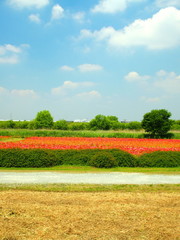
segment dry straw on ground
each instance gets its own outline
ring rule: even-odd
[[[174,192],[151,192],[96,192],[92,193],[84,192],[41,192],[14,190],[0,192],[0,239],[7,240],[22,240],[26,239],[31,240],[67,240],[131,240],[178,240],[180,235],[178,223],[179,206],[179,194]]]

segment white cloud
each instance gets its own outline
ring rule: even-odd
[[[167,72],[163,70],[159,70],[154,76],[147,76],[149,75],[142,76],[138,73],[136,72],[130,72],[123,78],[127,81],[131,83],[137,83],[139,84],[143,87],[145,87],[149,89],[157,90],[158,89],[164,92],[171,94],[175,94],[180,93],[180,76],[173,72]]]
[[[7,93],[7,89],[6,89],[2,87],[0,87],[0,94],[4,94]]]
[[[69,90],[72,90],[86,87],[90,87],[94,86],[94,83],[92,82],[79,82],[65,81],[62,86],[56,87],[58,88],[53,88],[51,89],[51,93],[54,95],[66,95]]]
[[[159,97],[151,97],[151,98],[143,96],[141,99],[143,102],[154,103],[156,103],[160,101],[162,99]]]
[[[14,89],[9,92],[13,95],[19,96],[22,97],[36,97],[36,94],[34,90],[24,89],[26,90],[19,89],[21,90]]]
[[[21,52],[21,48],[19,47],[17,47],[13,45],[9,44],[5,44],[4,46],[0,46],[0,55],[3,55],[7,53],[7,52],[20,53]]]
[[[103,69],[104,68],[100,65],[94,64],[82,64],[80,65],[75,68],[73,68],[69,66],[65,65],[60,67],[60,70],[67,71],[72,71],[76,69],[77,69],[81,72],[88,72],[99,71]]]
[[[101,29],[97,31],[92,32],[86,29],[82,30],[80,35],[80,39],[87,38],[93,38],[97,41],[106,41],[109,46],[116,48],[130,47],[143,46],[149,49],[156,50],[172,48],[180,45],[180,10],[173,7],[162,9],[150,18],[144,20],[138,19],[128,26],[127,26],[120,30],[116,30],[112,27],[106,27]]]
[[[178,0],[156,0],[155,4],[159,7],[161,8],[166,7],[174,6],[175,7],[180,7],[180,1]]]
[[[98,71],[102,70],[104,68],[102,66],[94,64],[83,64],[78,66],[79,71],[83,72],[87,72]]]
[[[25,44],[20,45],[19,47],[9,44],[4,44],[6,45],[1,45],[0,48],[0,64],[17,64],[20,60],[20,55],[23,51],[23,49],[29,47],[29,45]]]
[[[150,76],[144,75],[146,76],[142,76],[138,73],[136,72],[130,72],[125,76],[125,80],[127,80],[129,82],[136,82],[142,84],[142,83],[146,83],[147,80],[150,79]]]
[[[78,97],[87,98],[97,98],[101,97],[101,95],[98,91],[92,90],[94,91],[86,92],[85,92],[77,94]]]
[[[41,20],[39,16],[39,14],[30,14],[32,15],[28,15],[30,16],[28,17],[30,21],[31,21],[38,24],[42,21]]]
[[[19,57],[16,55],[11,55],[13,56],[0,57],[0,64],[15,64],[19,63]]]
[[[100,0],[99,2],[91,11],[95,13],[111,13],[111,14],[123,11],[125,10],[130,2],[140,2],[144,0]]]
[[[74,20],[80,23],[83,23],[84,22],[85,14],[84,12],[78,12],[74,14],[73,13],[72,17]]]
[[[40,8],[44,7],[49,4],[49,0],[7,0],[7,3],[11,6],[19,8],[32,8],[30,7]]]
[[[157,76],[155,82],[154,81],[154,86],[168,93],[170,93],[174,94],[179,93],[180,95],[180,75],[175,75],[177,74],[173,72],[169,72],[169,73],[163,70],[161,70],[155,75]]]
[[[53,20],[57,20],[63,17],[64,15],[64,9],[58,4],[57,4],[53,6],[52,11],[52,15],[51,19]]]
[[[69,66],[65,65],[63,66],[61,66],[60,69],[64,71],[73,71],[75,69]]]
[[[0,94],[6,94],[8,96],[24,97],[29,97],[33,98],[37,97],[37,95],[35,91],[34,90],[26,89],[14,89],[10,90],[2,87],[0,87]]]

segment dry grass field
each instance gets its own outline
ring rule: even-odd
[[[178,192],[148,192],[144,191],[128,192],[117,191],[113,192],[44,192],[16,190],[5,190],[0,192],[0,240],[22,240],[26,239],[31,240],[62,240],[66,239],[71,240],[159,240],[178,240],[180,235],[179,223],[180,197]]]

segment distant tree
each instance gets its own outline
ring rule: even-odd
[[[118,117],[114,116],[107,116],[107,118],[109,121],[118,122]]]
[[[53,118],[48,110],[45,110],[38,112],[36,116],[35,121],[36,128],[40,128],[40,129],[44,128],[49,129],[53,127]]]
[[[118,121],[118,117],[114,116],[108,116],[106,117],[107,119],[110,123],[110,129],[114,130],[118,130],[120,127],[120,122]]]
[[[100,115],[96,115],[94,119],[91,120],[89,124],[90,128],[90,129],[94,129],[94,130],[98,129],[103,130],[109,130],[110,128],[110,122],[107,118],[106,116],[99,114]]]
[[[68,128],[68,124],[66,120],[58,120],[60,121],[56,121],[54,124],[53,128],[56,129],[63,130],[67,130]]]
[[[159,109],[161,110],[152,110],[152,111],[145,114],[142,121],[142,127],[146,132],[150,133],[151,137],[156,138],[163,138],[167,136],[167,134],[171,127],[172,121],[169,119],[171,115],[171,113],[164,109]]]

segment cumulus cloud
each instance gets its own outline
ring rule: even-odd
[[[81,72],[88,72],[99,71],[103,69],[104,68],[100,65],[94,64],[82,64],[74,68],[71,67],[66,65],[60,67],[61,70],[66,71],[72,71],[76,69],[80,71]]]
[[[53,6],[52,11],[52,15],[51,19],[53,20],[57,20],[63,17],[64,15],[64,9],[58,4],[57,4]]]
[[[150,80],[150,76],[146,75],[145,76],[141,76],[139,73],[135,72],[130,72],[125,76],[125,80],[127,80],[129,82],[133,82],[142,83],[140,84],[145,83],[149,78]]]
[[[69,66],[65,65],[63,66],[62,67],[61,65],[60,70],[67,71],[73,71],[75,69]]]
[[[149,89],[159,89],[164,92],[167,93],[172,94],[176,94],[180,93],[180,75],[178,75],[174,72],[167,72],[163,70],[159,70],[154,76],[147,76],[149,75],[142,76],[137,72],[130,72],[123,78],[130,83],[137,83],[141,85],[143,87],[144,85],[147,89],[147,85]]]
[[[161,8],[166,7],[174,6],[175,7],[180,7],[180,1],[178,0],[156,0],[155,3],[157,6]]]
[[[74,14],[73,13],[72,17],[74,20],[80,23],[83,23],[84,22],[85,14],[84,12],[78,12]]]
[[[35,91],[34,90],[26,89],[14,89],[10,90],[2,87],[0,87],[0,94],[5,94],[9,96],[25,97],[29,97],[33,98],[37,97],[37,95]]]
[[[150,18],[144,20],[138,19],[128,26],[127,26],[120,30],[116,30],[112,27],[105,27],[97,31],[92,32],[92,31],[86,29],[82,30],[80,35],[80,39],[87,38],[91,38],[97,41],[103,41],[107,42],[108,46],[116,48],[130,47],[143,46],[149,49],[154,50],[158,50],[172,48],[180,45],[180,10],[173,7],[167,7],[169,8],[162,9]]]
[[[30,16],[28,17],[30,21],[34,22],[35,23],[39,24],[41,21],[39,14],[30,14],[32,15],[28,15]]]
[[[30,8],[34,7],[36,8],[40,8],[44,7],[49,4],[49,0],[7,0],[7,2],[10,6],[23,9],[24,8]]]
[[[66,95],[68,91],[72,90],[86,87],[90,87],[94,86],[94,83],[92,82],[79,82],[65,81],[62,86],[56,87],[58,88],[53,88],[51,89],[51,93],[54,95]]]
[[[155,87],[159,88],[164,91],[168,93],[177,94],[179,93],[180,95],[180,75],[176,75],[176,73],[172,72],[167,72],[163,70],[162,70],[158,72],[157,72],[156,76],[157,76],[155,81],[154,84]]]
[[[34,90],[24,89],[16,90],[18,89],[14,89],[9,92],[13,95],[19,96],[22,97],[33,97],[33,98],[37,96]]]
[[[111,13],[111,14],[123,11],[127,8],[128,4],[132,2],[140,2],[144,0],[120,0],[122,1],[118,0],[100,0],[98,4],[96,5],[95,6],[91,11],[95,13]]]
[[[20,60],[20,55],[23,51],[23,49],[29,47],[29,45],[23,44],[19,46],[15,46],[10,44],[6,44],[4,45],[0,45],[0,64],[17,64]]]
[[[78,68],[80,72],[86,72],[99,71],[103,69],[103,67],[99,65],[93,64],[81,64],[83,65],[79,65]]]

